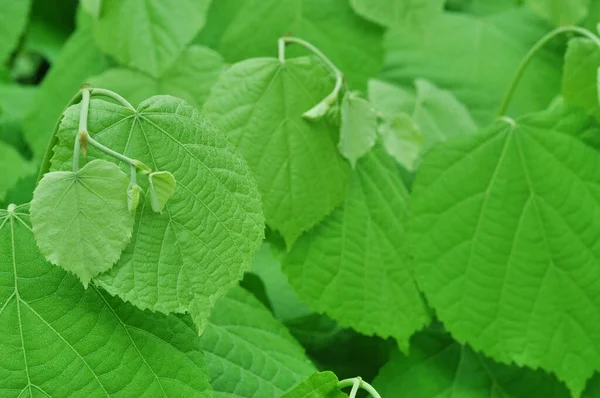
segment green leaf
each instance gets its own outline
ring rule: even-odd
[[[503,97],[521,61],[532,46],[547,33],[547,25],[526,9],[516,9],[484,18],[458,13],[445,13],[429,26],[426,39],[404,27],[398,26],[389,31],[385,43],[387,54],[382,73],[383,79],[403,85],[411,84],[417,78],[424,78],[443,89],[451,89],[461,103],[467,106],[476,122],[481,126],[489,124],[495,117]],[[520,114],[545,108],[558,91],[560,74],[558,51],[543,50],[530,64],[530,71],[524,76],[511,103],[509,114]]]
[[[98,290],[94,285],[85,290],[76,279],[59,268],[48,264],[38,252],[30,226],[27,208],[10,206],[9,211],[0,210],[0,350],[3,365],[0,369],[0,395],[4,397],[41,396],[103,396],[126,397],[149,396],[173,396],[206,397],[210,395],[210,387],[199,339],[194,330],[177,318],[143,312]]]
[[[338,146],[343,156],[347,158],[354,168],[357,160],[366,154],[375,144],[377,137],[377,114],[370,102],[358,96],[358,94],[351,92],[347,92],[342,100],[341,115],[340,141]]]
[[[459,342],[465,342],[500,362],[545,369],[555,373],[577,397],[595,370],[600,369],[600,270],[600,252],[595,225],[600,223],[600,204],[596,190],[600,180],[597,164],[600,160],[595,150],[569,135],[588,128],[589,120],[582,114],[566,123],[558,123],[555,119],[535,114],[518,120],[502,119],[482,133],[448,141],[432,149],[424,159],[413,188],[411,236],[416,275],[420,286],[439,318]]]
[[[389,118],[384,119],[378,130],[383,145],[387,153],[396,159],[397,162],[409,171],[415,171],[417,167],[423,145],[423,137],[420,129],[411,116],[404,113],[400,113]]]
[[[142,162],[156,170],[171,172],[177,181],[175,192],[160,215],[152,211],[148,194],[137,213],[132,243],[125,250],[118,263],[108,272],[99,276],[96,281],[108,291],[141,308],[168,313],[190,313],[201,331],[215,300],[231,289],[249,268],[255,252],[261,244],[264,226],[259,194],[255,183],[245,162],[228,141],[225,135],[206,122],[195,109],[182,100],[166,96],[157,96],[144,101],[134,112],[127,108],[101,100],[92,99],[88,120],[88,130],[95,139],[114,150]],[[78,130],[79,106],[72,106],[65,114],[58,134],[59,142],[52,160],[52,170],[69,169],[71,161],[74,138]],[[93,148],[88,148],[88,157],[106,157]],[[138,183],[145,184],[145,179],[138,177]]]
[[[354,13],[347,1],[297,0],[245,0],[240,6],[224,34],[217,49],[228,62],[237,62],[254,57],[271,56],[276,52],[278,39],[287,34],[298,36],[314,45],[327,55],[338,68],[343,71],[346,79],[353,89],[365,89],[368,78],[378,74],[383,54],[381,43],[383,30],[363,20]],[[298,46],[293,46],[286,50],[286,54],[306,54],[306,50]]]
[[[408,26],[415,30],[419,30],[423,32],[439,14],[443,11],[445,0],[404,0],[400,1],[396,0],[350,0],[350,4],[358,14],[371,21],[388,28],[400,25]]]
[[[68,171],[46,173],[35,189],[31,207],[31,218],[35,237],[41,252],[47,260],[75,274],[87,289],[89,281],[97,275],[110,269],[117,261],[132,235],[134,218],[128,208],[127,193],[129,182],[128,176],[115,164],[104,160],[93,160],[76,172]]]
[[[180,0],[175,7],[170,0],[103,0],[101,16],[94,23],[94,34],[98,44],[103,51],[127,66],[135,68],[147,73],[154,77],[159,77],[167,70],[171,68],[187,46],[201,29],[205,22],[205,16],[211,0]]]
[[[150,96],[167,94],[176,96],[185,100],[200,109],[209,94],[211,88],[225,69],[225,65],[221,56],[216,52],[205,47],[191,46],[183,54],[172,67],[159,78],[153,78],[145,73],[125,68],[116,68],[108,70],[100,75],[90,78],[89,81],[92,87],[99,87],[117,92],[134,104],[138,104]]]
[[[150,173],[148,177],[150,202],[153,211],[155,212],[162,213],[167,202],[174,194],[176,183],[174,176],[170,172],[164,171]]]
[[[573,25],[579,23],[587,16],[590,0],[554,0],[550,1],[546,0],[526,0],[525,3],[535,11],[540,16],[558,26]]]
[[[392,397],[401,392],[403,396],[414,398],[436,398],[449,397],[472,398],[490,397],[507,398],[529,398],[534,397],[557,398],[570,398],[567,389],[554,378],[543,372],[499,364],[475,352],[467,346],[461,346],[442,331],[430,330],[416,335],[412,340],[410,356],[405,356],[395,350],[390,360],[381,370],[373,385],[382,397]]]
[[[11,0],[0,0],[0,38],[0,65],[5,62],[17,45],[22,34],[25,29],[27,22],[31,4],[31,0],[21,0],[17,1]]]
[[[318,372],[313,374],[309,378],[298,385],[293,390],[282,396],[282,398],[338,398],[349,397],[340,391],[337,387],[339,380],[335,374],[327,371],[328,372]]]
[[[565,59],[562,89],[562,92],[566,102],[571,104],[580,106],[600,120],[599,85],[598,71],[600,67],[600,50],[596,44],[589,39],[577,38],[569,41]]]
[[[368,98],[378,112],[382,113],[386,117],[390,117],[398,113],[407,113],[412,114],[415,107],[416,100],[416,93],[410,88],[400,86],[376,79],[370,79],[368,86]]]
[[[336,148],[338,129],[324,120],[307,121],[301,115],[330,93],[333,84],[328,70],[315,58],[299,58],[289,60],[282,64],[278,59],[262,58],[244,61],[234,65],[225,73],[213,88],[204,108],[205,116],[218,127],[225,131],[246,159],[257,181],[262,197],[263,207],[268,225],[274,229],[280,231],[289,247],[304,232],[319,222],[342,201],[347,180],[348,167]]]
[[[201,344],[205,353],[215,398],[245,397],[279,397],[316,370],[304,354],[302,347],[292,338],[286,328],[273,318],[269,311],[251,294],[240,288],[235,288],[225,296],[218,300],[212,313],[205,332],[201,338]]]
[[[9,190],[10,190],[22,179],[36,172],[36,166],[26,160],[12,147],[0,141],[0,201],[4,201]]]
[[[359,161],[350,181],[346,201],[318,226],[300,238],[284,261],[283,269],[301,299],[307,302],[318,312],[324,312],[343,326],[349,326],[364,334],[395,338],[402,349],[407,349],[410,336],[429,322],[428,312],[414,281],[407,253],[404,248],[409,195],[403,183],[394,161],[378,148]]]
[[[142,191],[140,186],[138,184],[130,182],[127,191],[127,198],[128,210],[131,212],[135,212],[139,205],[140,197]]]

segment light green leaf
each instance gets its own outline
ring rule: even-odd
[[[147,73],[154,77],[160,77],[166,70],[170,69],[183,52],[185,48],[192,40],[204,25],[206,13],[211,0],[180,0],[175,7],[171,0],[103,0],[101,16],[94,23],[94,34],[98,44],[103,51],[127,66],[135,68]]]
[[[129,182],[128,176],[115,164],[104,160],[93,160],[76,172],[68,171],[46,173],[35,189],[31,207],[31,216],[34,234],[41,252],[47,260],[75,274],[87,289],[89,281],[97,275],[110,269],[117,261],[131,237],[134,218],[128,208],[127,193]]]
[[[0,397],[45,396],[61,397],[72,396],[109,396],[120,397],[163,396],[210,397],[210,388],[199,340],[194,330],[177,318],[143,312],[100,291],[93,285],[86,291],[76,279],[59,268],[48,264],[38,252],[30,226],[27,208],[10,206],[9,212],[0,209],[0,352],[3,356],[0,371]]]
[[[0,0],[0,64],[3,64],[17,45],[22,34],[26,26],[28,20],[28,16],[31,4],[31,0]]]
[[[162,213],[167,202],[174,194],[176,183],[174,176],[168,171],[151,172],[148,176],[150,204],[154,212]]]
[[[387,35],[386,42],[387,56],[382,73],[383,79],[403,85],[411,84],[417,77],[426,79],[443,89],[451,89],[461,103],[467,106],[476,122],[481,126],[489,124],[495,117],[503,97],[522,59],[532,46],[547,33],[547,24],[525,9],[516,9],[484,18],[458,13],[445,13],[429,26],[426,40],[402,26],[394,27]],[[529,72],[524,76],[511,103],[509,114],[519,114],[545,108],[558,91],[560,74],[558,51],[545,50],[532,61]]]
[[[298,385],[293,390],[282,396],[282,398],[338,398],[349,397],[340,391],[337,387],[339,381],[336,375],[331,372],[327,371],[325,372],[318,372],[313,374],[309,378]]]
[[[398,113],[407,113],[412,114],[415,107],[416,99],[416,94],[412,88],[410,89],[390,83],[375,79],[370,79],[368,86],[368,98],[377,111],[388,117]]]
[[[94,19],[96,19],[100,17],[102,8],[102,0],[80,0],[80,4],[82,9],[90,15]]]
[[[445,0],[350,0],[350,4],[357,13],[367,19],[378,24],[389,28],[399,25],[407,26],[414,30],[424,32],[436,17],[443,11]]]
[[[131,212],[135,212],[139,204],[141,192],[141,188],[138,184],[134,183],[130,183],[128,187],[127,194],[127,198],[128,210]]]
[[[245,157],[258,183],[267,222],[273,229],[280,231],[289,247],[304,232],[319,222],[342,201],[347,180],[348,167],[336,148],[338,137],[337,128],[324,120],[307,121],[301,115],[330,93],[333,84],[330,74],[318,60],[312,57],[292,59],[282,64],[279,60],[270,58],[252,59],[233,65],[213,88],[204,108],[204,113],[209,120],[226,132],[231,140]]]
[[[235,288],[225,296],[218,300],[212,313],[205,332],[201,338],[201,344],[205,353],[215,398],[279,397],[316,370],[304,354],[303,349],[290,335],[286,328],[273,318],[269,311],[252,295],[240,288]]]
[[[159,78],[153,78],[145,73],[125,68],[113,68],[88,80],[93,87],[99,87],[117,92],[136,105],[153,95],[173,95],[183,99],[197,108],[201,108],[209,93],[211,88],[225,69],[225,65],[221,56],[216,52],[205,47],[191,46],[183,54],[172,67]]]
[[[591,40],[582,38],[577,38],[569,41],[565,59],[562,89],[562,93],[566,102],[571,104],[580,106],[600,120],[600,106],[599,89],[600,81],[598,77],[598,71],[600,67],[600,49]]]
[[[99,276],[96,281],[108,291],[141,308],[168,313],[190,313],[201,331],[215,301],[233,287],[249,268],[255,252],[261,244],[264,226],[259,194],[247,165],[222,133],[206,122],[195,109],[182,100],[166,96],[157,96],[144,101],[135,112],[121,106],[100,100],[92,99],[88,121],[88,130],[95,139],[114,150],[141,161],[156,170],[171,172],[177,181],[174,195],[166,205],[162,214],[153,213],[148,195],[137,213],[133,240],[125,250],[118,263],[108,272]],[[59,142],[52,160],[52,170],[68,169],[71,161],[74,138],[78,130],[79,106],[73,106],[65,113],[59,132]],[[93,148],[88,148],[88,157],[105,157]],[[140,176],[137,183],[146,184],[146,180]]]
[[[385,149],[388,154],[395,158],[398,163],[411,172],[416,170],[422,149],[423,145],[423,137],[420,129],[411,116],[404,113],[399,113],[389,118],[385,118],[379,127],[378,131]]]
[[[26,160],[12,147],[0,141],[0,201],[4,201],[8,191],[12,189],[20,180],[36,172],[36,166]]]
[[[301,299],[307,302],[318,312],[324,312],[343,326],[349,326],[364,334],[385,337],[394,337],[402,349],[407,349],[409,337],[429,322],[429,315],[411,274],[411,267],[404,247],[409,195],[403,183],[395,162],[379,147],[359,161],[350,181],[345,202],[313,230],[301,237],[284,260],[283,269]]]
[[[340,140],[338,146],[342,155],[348,159],[354,168],[357,160],[366,154],[375,144],[377,137],[377,115],[375,110],[370,102],[358,96],[358,94],[353,92],[347,92],[342,100],[341,115]]]
[[[472,398],[492,397],[497,398],[530,398],[534,397],[555,398],[570,398],[567,389],[554,378],[543,372],[499,364],[475,352],[467,346],[461,346],[442,331],[430,330],[416,335],[412,340],[410,356],[405,356],[397,351],[392,354],[390,360],[381,370],[373,385],[382,397],[395,397],[400,391],[403,396],[414,398],[445,398],[449,397]]]
[[[525,3],[535,11],[540,16],[558,26],[573,25],[578,23],[586,17],[588,13],[588,9],[590,4],[590,0],[526,0]]]
[[[523,0],[496,0],[492,1],[486,0],[447,0],[446,5],[446,9],[453,11],[460,11],[465,13],[469,13],[480,16],[486,16],[506,11],[511,9],[515,9],[521,6]]]
[[[42,158],[56,122],[60,117],[64,107],[79,89],[81,84],[85,82],[88,77],[99,73],[105,69],[108,61],[96,46],[89,28],[77,30],[65,44],[58,58],[44,79],[37,94],[30,106],[23,122],[24,135],[36,158]]]
[[[500,362],[545,369],[555,373],[577,397],[595,370],[600,369],[600,279],[600,249],[595,226],[600,224],[600,200],[597,193],[600,177],[598,166],[600,159],[594,149],[569,135],[589,128],[589,120],[581,112],[578,118],[572,117],[569,123],[558,123],[555,119],[534,114],[518,120],[503,119],[479,134],[448,141],[432,149],[424,159],[413,188],[411,235],[416,274],[420,286],[439,318],[458,341],[465,342]]]
[[[246,0],[241,5],[235,17],[226,30],[217,49],[228,62],[237,62],[254,57],[271,56],[276,52],[278,38],[290,33],[309,42],[326,54],[337,67],[343,71],[346,79],[353,89],[364,89],[369,78],[379,73],[383,52],[381,47],[382,29],[367,22],[355,14],[347,1],[299,0]],[[306,50],[298,46],[290,46],[286,54],[306,54]]]

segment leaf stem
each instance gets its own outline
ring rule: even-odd
[[[104,89],[98,88],[92,88],[91,91],[92,96],[101,96],[113,99],[125,107],[136,113],[135,107],[124,98],[120,95],[112,91]]]
[[[509,88],[504,97],[498,112],[498,117],[504,116],[507,110],[511,100],[521,79],[527,67],[539,51],[549,42],[555,37],[565,33],[576,33],[591,39],[598,48],[600,48],[600,38],[588,30],[584,28],[576,26],[565,26],[554,29],[543,37],[531,48],[522,61],[517,70]]]
[[[83,135],[89,144],[104,153],[108,155],[133,167],[137,167],[140,162],[134,159],[130,158],[107,147],[100,143],[94,139],[86,132],[81,132],[80,135]]]
[[[340,389],[346,388],[352,386],[351,395],[354,391],[354,394],[356,394],[355,390],[355,386],[358,380],[358,386],[367,392],[374,398],[382,398],[380,394],[368,383],[363,380],[359,377],[354,378],[346,379],[339,381],[337,388]]]
[[[341,71],[323,52],[307,41],[294,37],[284,36],[279,39],[278,44],[278,57],[281,63],[285,62],[285,48],[288,43],[298,44],[306,48],[316,55],[334,72],[336,80],[335,86],[331,93],[318,104],[314,107],[304,113],[303,116],[309,118],[318,118],[338,99],[341,88],[342,89],[344,77]]]
[[[80,109],[79,124],[78,133],[75,140],[73,156],[73,172],[77,173],[79,169],[80,153],[81,149],[82,137],[85,137],[83,133],[87,134],[87,126],[89,109],[90,99],[90,89],[85,88],[80,91],[82,96]],[[85,147],[84,150],[85,153]]]

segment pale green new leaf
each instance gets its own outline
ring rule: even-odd
[[[253,296],[241,288],[235,288],[225,296],[218,300],[212,313],[205,332],[201,338],[201,344],[205,354],[215,398],[279,397],[316,370],[305,355],[303,349],[290,335],[284,326],[274,319],[270,312]]]
[[[180,0],[175,7],[171,0],[103,0],[100,18],[94,21],[94,35],[99,46],[106,53],[112,56],[124,65],[138,69],[147,73],[154,77],[159,77],[166,71],[171,68],[184,51],[186,47],[203,27],[207,10],[212,0]]]
[[[576,38],[569,41],[565,59],[562,89],[562,93],[566,102],[571,104],[580,106],[600,120],[600,102],[599,91],[600,81],[598,77],[598,71],[600,67],[600,49],[595,43],[588,39],[580,38]]]
[[[154,170],[169,171],[177,181],[175,192],[160,215],[152,211],[149,194],[140,205],[137,214],[132,242],[125,250],[118,263],[108,272],[99,276],[97,280],[102,287],[139,307],[164,312],[190,313],[201,331],[215,301],[233,287],[249,268],[255,252],[262,242],[264,224],[258,190],[247,165],[223,133],[206,122],[195,109],[182,100],[167,96],[157,96],[144,101],[135,112],[122,106],[96,99],[91,100],[88,124],[88,130],[95,139],[114,150],[143,162]],[[70,168],[74,138],[78,130],[79,106],[73,106],[65,113],[58,135],[60,141],[52,161],[52,170]],[[88,147],[88,157],[104,157],[97,150]],[[147,184],[146,179],[139,175],[138,184]]]
[[[17,45],[22,34],[25,29],[28,19],[31,4],[31,0],[0,0],[0,64],[3,64]]]
[[[129,210],[127,196],[129,178],[116,164],[102,160],[92,160],[76,172],[70,171],[51,172],[44,175],[35,190],[31,206],[31,217],[35,238],[42,254],[49,261],[75,274],[87,289],[89,281],[97,275],[110,269],[117,261],[132,236],[134,217]]]
[[[153,211],[160,213],[162,213],[165,206],[174,193],[176,184],[176,181],[173,175],[167,171],[152,172],[148,175],[150,203]]]
[[[383,81],[375,79],[370,79],[368,85],[368,98],[377,111],[388,117],[398,113],[407,113],[412,114],[415,107],[416,100],[416,94],[412,88],[407,88]]]
[[[349,397],[340,391],[337,387],[339,381],[337,377],[333,372],[326,371],[324,372],[319,372],[315,373],[297,386],[291,391],[281,397],[282,398],[338,398]]]
[[[318,312],[324,312],[343,326],[349,326],[364,334],[395,338],[402,349],[407,349],[410,336],[429,322],[429,315],[412,275],[409,259],[404,247],[406,235],[405,229],[408,213],[407,205],[409,196],[395,163],[381,148],[377,148],[360,160],[351,177],[345,202],[320,224],[299,239],[284,260],[283,269],[301,299],[307,302]]]
[[[383,120],[378,129],[379,134],[383,145],[387,153],[396,159],[397,162],[409,171],[415,171],[417,167],[423,145],[423,135],[419,127],[409,114],[399,113]]]
[[[252,59],[233,65],[213,88],[204,108],[204,112],[207,118],[226,133],[246,159],[257,181],[267,222],[274,229],[280,231],[289,247],[304,232],[319,222],[342,201],[347,181],[348,166],[337,150],[338,129],[323,119],[314,121],[304,119],[302,115],[329,94],[333,83],[328,70],[315,57],[291,59],[282,64],[279,60],[270,58]]]
[[[541,16],[545,19],[557,26],[572,25],[579,23],[587,16],[589,10],[590,0],[526,0],[525,3]]]
[[[224,61],[218,53],[205,47],[197,46],[190,46],[172,67],[159,78],[154,78],[142,72],[124,68],[116,68],[108,70],[100,75],[90,78],[89,82],[92,87],[99,87],[117,92],[135,105],[154,95],[173,95],[183,99],[200,109],[209,94],[211,88],[225,69]]]
[[[10,206],[9,212],[0,209],[0,351],[2,358],[0,369],[0,396],[9,398],[50,396],[55,397],[81,396],[90,397],[151,397],[180,396],[206,398],[211,397],[209,381],[199,340],[194,330],[177,318],[143,312],[99,290],[93,285],[86,291],[75,277],[46,262],[38,252],[30,226],[27,208]]]
[[[342,155],[348,159],[354,168],[357,160],[366,154],[375,144],[377,137],[377,115],[375,110],[370,102],[360,97],[357,93],[347,92],[343,98],[341,108],[341,116],[340,139],[338,146]]]
[[[470,110],[473,117],[480,126],[487,125],[495,118],[502,99],[522,59],[532,46],[547,33],[548,25],[527,9],[521,8],[485,17],[446,12],[427,28],[427,37],[423,38],[406,27],[398,26],[389,31],[385,43],[387,55],[382,72],[383,79],[403,85],[410,85],[417,78],[424,78],[443,89],[449,89]],[[561,62],[557,53],[549,49],[535,57],[513,97],[509,111],[518,115],[528,112],[545,108],[558,91],[561,70],[555,66]]]
[[[600,158],[595,150],[570,134],[589,129],[590,121],[581,111],[578,117],[571,117],[567,124],[544,113],[530,115],[518,120],[502,119],[482,133],[448,141],[432,149],[421,164],[413,190],[411,232],[410,240],[419,285],[440,319],[458,341],[467,343],[498,361],[545,369],[554,373],[578,396],[595,370],[600,369],[600,247],[595,226],[600,224],[600,198],[597,188],[600,184]]]
[[[566,388],[553,377],[542,371],[499,364],[475,352],[469,347],[460,345],[444,332],[435,330],[418,333],[412,340],[410,355],[406,356],[397,351],[392,354],[390,360],[381,370],[373,385],[382,397],[395,397],[400,391],[403,396],[414,398],[485,398],[530,398],[534,397],[555,398],[569,398],[570,396]]]
[[[140,186],[136,183],[130,183],[128,187],[127,194],[127,200],[128,208],[130,212],[135,212],[139,206],[140,198],[142,191]]]
[[[423,32],[435,19],[443,11],[445,0],[350,0],[350,4],[358,14],[371,21],[389,28],[399,25],[408,26],[413,29]]]
[[[12,147],[0,141],[0,201],[4,201],[8,191],[12,189],[18,182],[20,180],[36,172],[36,166],[26,160]]]

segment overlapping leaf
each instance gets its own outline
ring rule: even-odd
[[[377,116],[376,111],[371,103],[352,92],[347,92],[343,98],[341,108],[341,116],[340,139],[338,146],[342,155],[348,159],[354,167],[357,160],[366,154],[375,144],[377,137]]]
[[[206,367],[197,335],[193,329],[176,318],[141,311],[92,287],[85,290],[76,279],[59,268],[46,262],[37,250],[25,207],[12,208],[0,211],[0,351],[2,355],[0,366],[0,395],[4,397],[41,396],[110,396],[121,397],[144,396],[172,396],[211,397]]]
[[[262,240],[264,226],[258,191],[245,162],[222,133],[206,122],[195,109],[181,100],[166,96],[156,96],[145,101],[133,112],[127,108],[100,100],[91,100],[88,127],[90,134],[103,144],[132,158],[140,160],[155,170],[168,171],[174,175],[177,183],[174,195],[167,203],[162,214],[152,212],[148,194],[138,210],[132,242],[125,250],[116,266],[98,278],[98,283],[112,294],[116,294],[140,307],[163,312],[190,312],[200,330],[215,300],[232,288],[250,266],[252,259]],[[77,131],[79,106],[73,106],[65,113],[59,132],[59,145],[52,160],[52,170],[70,168],[74,138]],[[87,154],[92,157],[100,155],[90,147]],[[140,185],[145,181],[138,177]]]
[[[578,396],[595,370],[600,369],[600,249],[596,228],[600,223],[600,198],[597,187],[600,182],[600,159],[593,149],[570,135],[589,128],[590,120],[580,113],[565,123],[562,118],[551,118],[542,112],[515,121],[508,119],[499,121],[483,133],[447,142],[436,147],[426,156],[413,187],[411,241],[419,284],[439,317],[455,338],[504,363],[512,362],[553,372]]]
[[[393,27],[399,25],[404,25],[416,30],[422,31],[443,11],[445,0],[406,0],[402,1],[394,0],[350,0],[350,4],[357,13],[367,19],[386,27]]]
[[[283,396],[281,398],[338,398],[349,397],[340,391],[337,387],[339,381],[336,375],[331,372],[317,372],[312,375],[306,380],[301,383],[292,390]]]
[[[9,0],[0,0],[0,39],[0,63],[4,63],[16,46],[26,26],[31,3],[31,0],[21,0],[17,1]]]
[[[234,65],[225,73],[214,87],[204,107],[206,117],[225,132],[247,160],[258,184],[267,223],[282,234],[289,247],[300,234],[322,220],[342,200],[347,180],[348,166],[337,151],[338,129],[324,120],[308,121],[301,116],[330,93],[333,84],[327,71],[316,58],[297,58],[281,63],[278,59],[263,58],[244,61]]]

